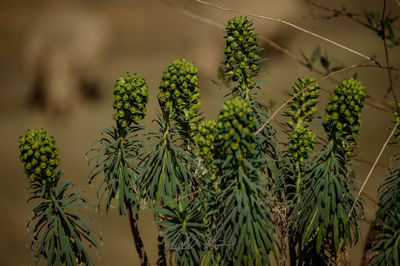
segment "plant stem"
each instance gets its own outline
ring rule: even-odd
[[[127,201],[125,199],[125,204],[126,208],[128,211],[128,216],[129,218],[132,235],[134,239],[135,246],[140,260],[141,265],[150,265],[146,252],[144,248],[144,245],[139,232],[136,218],[134,217],[131,204]]]
[[[163,266],[167,266],[166,258],[165,253],[165,247],[163,237],[159,230],[157,241],[158,239],[158,259],[156,265]]]

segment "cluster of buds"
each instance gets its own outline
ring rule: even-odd
[[[312,130],[307,127],[307,125],[312,119],[312,115],[317,111],[315,106],[317,102],[318,94],[320,88],[318,84],[310,85],[315,82],[315,79],[311,77],[304,77],[299,79],[297,84],[293,88],[291,96],[295,95],[305,88],[310,87],[298,95],[289,103],[284,115],[291,118],[287,123],[291,131],[289,138],[288,152],[296,161],[301,162],[308,157],[308,155],[312,150],[314,146],[316,137]]]
[[[36,130],[27,130],[24,136],[19,137],[20,144],[19,148],[21,153],[20,159],[24,164],[24,172],[28,177],[30,182],[39,182],[42,184],[51,183],[56,174],[56,169],[60,162],[57,157],[58,151],[56,147],[54,138],[47,133],[44,129],[39,130],[35,129]]]
[[[168,67],[167,71],[163,72],[161,84],[160,84],[158,97],[160,105],[164,111],[172,111],[173,117],[179,121],[189,122],[197,122],[199,118],[198,111],[200,104],[199,99],[198,74],[198,69],[191,63],[183,59],[181,60],[177,59]]]
[[[292,96],[296,95],[298,92],[307,87],[310,86],[308,89],[301,93],[297,96],[289,103],[284,115],[291,117],[292,121],[288,122],[289,126],[293,127],[299,122],[309,122],[312,120],[312,116],[316,111],[315,105],[317,104],[318,94],[320,87],[316,84],[309,86],[317,80],[311,77],[303,77],[302,79],[298,79],[298,83],[294,86],[291,95]]]
[[[224,51],[226,56],[225,64],[226,76],[234,81],[239,81],[239,85],[232,90],[241,92],[250,90],[255,86],[255,82],[251,79],[259,72],[259,64],[261,60],[260,56],[257,54],[259,50],[254,29],[251,22],[245,17],[234,17],[228,21],[228,24],[226,28],[226,47]]]
[[[297,127],[299,128],[295,128],[289,138],[289,146],[288,151],[294,159],[300,162],[302,162],[304,159],[308,158],[308,154],[312,151],[313,148],[315,143],[316,137],[313,131],[307,127],[301,126]]]
[[[336,139],[338,135],[342,140],[342,144],[344,148],[351,152],[349,145],[354,145],[360,130],[361,122],[361,113],[366,95],[364,86],[358,81],[354,79],[347,80],[344,80],[335,88],[333,93],[328,96],[330,101],[325,108],[326,112],[324,124],[324,127],[330,139]]]
[[[214,120],[207,120],[199,124],[197,132],[198,133],[195,138],[195,142],[197,146],[199,155],[203,160],[204,164],[209,171],[212,172],[211,170],[216,167],[212,164],[215,159],[214,156],[214,144],[216,132],[216,126],[217,122]]]
[[[113,106],[116,111],[116,113],[114,117],[117,122],[118,126],[125,127],[129,126],[132,123],[138,123],[142,119],[143,119],[146,113],[146,105],[148,101],[148,86],[143,78],[136,74],[132,75],[127,72],[124,77],[118,78],[114,87],[114,99]]]
[[[217,128],[217,133],[215,147],[215,157],[218,159],[225,160],[229,155],[233,155],[237,162],[241,162],[243,158],[247,159],[252,158],[257,154],[255,150],[256,146],[254,133],[255,129],[255,118],[252,110],[247,101],[240,97],[235,97],[228,100],[223,104],[218,117]]]

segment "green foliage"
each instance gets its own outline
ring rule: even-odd
[[[43,184],[52,183],[56,174],[56,169],[59,164],[58,151],[56,147],[54,138],[47,133],[44,129],[38,130],[30,130],[28,129],[25,134],[19,138],[20,145],[19,149],[21,153],[20,159],[24,164],[24,173],[28,176],[30,183],[37,182]]]
[[[98,236],[88,225],[85,220],[93,221],[94,220],[78,215],[78,208],[87,208],[89,203],[82,197],[86,194],[77,189],[71,193],[66,193],[74,184],[68,180],[58,184],[62,176],[62,171],[55,171],[59,161],[57,157],[58,151],[56,147],[54,138],[47,133],[44,129],[36,130],[27,130],[25,135],[19,138],[21,154],[21,159],[25,164],[25,173],[29,176],[31,193],[28,202],[33,200],[36,202],[32,214],[28,220],[27,227],[31,229],[30,233],[32,240],[30,247],[36,259],[35,264],[38,265],[40,261],[44,256],[47,260],[47,265],[93,265],[94,263],[86,250],[84,243],[86,241],[89,245],[99,249]],[[29,164],[36,165],[38,159],[40,163],[40,167],[38,171],[30,169]]]
[[[113,106],[116,111],[114,118],[117,122],[118,127],[129,127],[130,124],[133,123],[137,124],[143,118],[146,113],[146,105],[148,101],[148,88],[145,80],[138,76],[138,74],[131,75],[127,72],[124,77],[118,78],[114,87],[114,101]]]
[[[351,153],[351,146],[355,144],[355,141],[359,133],[361,124],[361,111],[364,104],[364,100],[366,96],[365,89],[360,82],[353,79],[343,81],[334,89],[334,93],[329,96],[330,101],[326,108],[325,120],[323,125],[328,135],[329,139],[341,141],[344,149],[349,153]]]
[[[192,143],[192,138],[195,134],[200,117],[198,113],[199,101],[199,93],[197,72],[197,68],[191,63],[183,59],[181,60],[175,60],[162,75],[162,80],[159,89],[158,98],[162,113],[156,121],[159,127],[159,132],[153,134],[155,139],[154,144],[154,149],[147,155],[147,159],[144,163],[143,169],[138,178],[143,197],[155,202],[157,206],[161,203],[164,197],[170,197],[175,198],[181,194],[189,193],[196,183],[191,170],[192,166],[192,150],[190,147]]]
[[[327,252],[333,260],[341,250],[342,251],[347,244],[351,245],[357,242],[358,236],[358,220],[361,215],[360,203],[348,218],[350,211],[355,200],[353,181],[346,166],[346,158],[343,156],[344,152],[336,152],[342,148],[337,146],[332,140],[323,151],[317,153],[304,177],[305,180],[302,187],[301,198],[294,212],[293,224],[295,224],[297,234],[301,235],[301,242],[302,248],[306,247],[310,242],[315,242],[314,249],[317,255]],[[327,249],[321,250],[321,244],[327,245]]]
[[[257,158],[257,153],[254,133],[254,114],[245,100],[238,96],[227,101],[222,105],[217,124],[217,133],[214,151],[215,163],[220,171],[218,178],[221,190],[217,195],[217,199],[220,203],[216,215],[216,226],[211,230],[211,235],[219,235],[222,245],[209,250],[209,254],[220,254],[220,264],[225,265],[232,263],[236,265],[257,263],[262,265],[270,264],[269,257],[270,252],[274,250],[274,227],[268,211],[266,212],[266,205],[268,194],[266,190],[266,180],[262,178],[261,173],[257,168],[263,158]],[[215,255],[213,261],[219,257]]]
[[[102,130],[103,137],[97,142],[97,146],[91,149],[88,153],[95,153],[88,161],[89,165],[95,163],[89,173],[89,183],[92,183],[95,178],[100,174],[105,174],[97,190],[98,204],[98,209],[107,191],[106,201],[105,205],[107,213],[112,204],[113,199],[118,199],[118,207],[120,215],[125,215],[125,202],[129,202],[134,207],[137,213],[138,196],[137,198],[135,181],[138,170],[137,160],[139,159],[140,153],[143,146],[142,141],[138,140],[139,133],[142,128],[138,126],[133,126],[128,128],[122,127],[120,129],[114,128]]]
[[[373,253],[373,257],[370,262],[370,265],[399,265],[400,261],[400,166],[399,162],[400,158],[400,154],[396,154],[391,158],[392,164],[386,173],[382,184],[379,189],[379,207],[373,225],[371,226],[371,230],[378,229],[378,234],[373,243],[371,251]],[[398,145],[399,135],[399,129],[397,128],[395,135],[395,142],[391,145]],[[398,113],[395,111],[396,122],[398,121],[399,117]]]
[[[258,54],[259,50],[254,29],[251,22],[245,17],[234,17],[228,21],[228,24],[226,28],[226,47],[224,52],[226,57],[225,64],[225,77],[233,81],[238,81],[239,85],[234,87],[232,91],[242,93],[247,95],[251,89],[255,87],[255,82],[251,79],[260,71],[259,64],[261,60]]]
[[[118,211],[123,216],[128,209],[135,245],[143,266],[149,263],[137,227],[139,203],[150,202],[154,210],[154,218],[159,227],[159,262],[165,259],[164,243],[176,265],[272,265],[271,254],[277,262],[276,250],[279,249],[281,258],[285,258],[287,238],[292,265],[322,265],[340,262],[344,249],[357,243],[359,232],[359,221],[363,214],[361,202],[355,202],[354,176],[349,163],[361,127],[361,113],[366,95],[364,87],[355,79],[344,80],[336,86],[325,108],[326,114],[322,124],[327,136],[319,151],[312,152],[316,145],[316,136],[310,127],[316,108],[320,87],[311,76],[299,79],[289,96],[296,96],[289,102],[284,115],[288,118],[286,125],[287,143],[278,143],[273,125],[264,123],[270,116],[268,107],[254,99],[261,59],[252,22],[245,17],[236,17],[229,20],[226,29],[226,42],[224,68],[219,69],[219,77],[231,90],[221,108],[217,119],[201,122],[199,94],[198,71],[194,64],[183,59],[174,60],[162,74],[158,97],[161,111],[155,120],[158,128],[156,132],[148,132],[138,123],[145,117],[148,98],[148,85],[138,74],[127,74],[117,79],[113,92],[116,126],[103,130],[101,138],[90,151],[89,164],[93,165],[89,173],[89,184],[102,175],[97,191],[98,209],[104,201],[107,214],[114,200],[118,200]],[[28,130],[25,136],[19,139],[21,155],[32,191],[30,199],[38,202],[28,223],[33,227],[31,248],[38,264],[42,256],[48,259],[48,265],[65,265],[94,264],[83,245],[83,240],[98,248],[97,236],[77,213],[77,207],[88,207],[81,191],[66,193],[73,183],[67,181],[59,184],[62,172],[56,170],[59,163],[54,139],[43,130]],[[390,168],[380,189],[379,210],[374,224],[382,228],[373,246],[374,257],[370,264],[398,265],[400,250],[400,165]],[[318,60],[328,73],[342,68],[332,66],[327,56],[321,56],[321,50],[318,46],[309,58],[305,56],[305,65],[311,68]],[[375,26],[391,39],[390,26],[394,19],[385,19],[382,25]],[[154,141],[146,146],[142,143],[149,140]],[[287,148],[282,153],[279,149],[281,145]],[[400,133],[395,132],[396,141],[400,138]],[[400,118],[396,112],[396,123]]]
[[[137,216],[138,202],[135,180],[138,173],[138,161],[142,152],[143,144],[138,138],[140,137],[140,132],[143,128],[137,125],[140,120],[143,119],[146,112],[146,105],[148,101],[148,88],[146,82],[137,74],[131,75],[127,72],[124,77],[118,78],[114,87],[114,100],[113,105],[117,113],[115,114],[116,126],[109,129],[104,129],[102,133],[103,137],[96,143],[96,147],[92,148],[88,153],[95,152],[95,154],[88,159],[89,166],[93,161],[94,165],[89,173],[89,183],[92,183],[95,177],[102,173],[104,177],[97,190],[97,195],[99,199],[98,207],[100,207],[101,201],[107,191],[106,206],[107,214],[113,199],[118,198],[119,213],[125,216],[125,207],[133,206]],[[129,126],[133,123],[135,125]]]
[[[379,209],[376,215],[374,226],[380,228],[379,233],[373,243],[372,251],[374,255],[369,265],[399,265],[400,261],[400,181],[400,166],[398,163],[400,157],[396,154],[395,159],[395,166],[394,166],[388,170],[385,176],[384,181],[379,190]]]
[[[400,38],[396,38],[393,27],[396,20],[398,20],[399,16],[393,17],[389,15],[390,16],[384,16],[382,20],[382,15],[378,12],[368,12],[364,11],[364,15],[368,23],[371,27],[370,28],[377,33],[377,35],[383,39],[387,39],[391,41],[392,46],[396,46],[400,44]]]
[[[204,255],[207,245],[212,244],[207,240],[206,225],[202,222],[206,212],[200,208],[203,207],[193,197],[191,198],[186,198],[176,201],[171,198],[163,207],[155,208],[155,212],[163,219],[157,223],[161,225],[161,231],[163,234],[168,245],[167,249],[175,253],[175,261],[176,265],[198,265]]]

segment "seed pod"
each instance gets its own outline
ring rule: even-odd
[[[343,146],[347,151],[347,153],[351,153],[351,147],[349,146],[355,145],[357,136],[358,136],[361,123],[361,111],[364,105],[364,100],[366,96],[364,86],[358,81],[352,78],[348,80],[344,80],[335,88],[333,93],[329,97],[330,103],[334,108],[328,108],[329,104],[326,108],[325,120],[323,125],[330,140],[335,140],[338,138],[342,139]]]
[[[137,74],[136,73],[132,75],[127,72],[124,77],[118,78],[114,87],[114,101],[113,105],[116,112],[114,118],[117,122],[118,126],[126,127],[133,123],[137,124],[140,120],[144,118],[146,111],[145,105],[147,104],[148,100],[148,87],[144,79]]]
[[[59,160],[57,158],[58,151],[55,146],[55,142],[54,138],[47,133],[44,129],[39,130],[27,130],[24,136],[19,138],[21,154],[20,158],[24,165],[24,171],[29,178],[29,182],[38,182],[42,183],[50,182],[55,176],[56,172],[56,168],[59,164]],[[50,160],[47,158],[55,158]]]

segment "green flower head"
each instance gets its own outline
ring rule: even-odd
[[[148,87],[144,79],[137,74],[132,74],[126,73],[124,77],[118,78],[114,87],[114,101],[113,106],[116,111],[114,118],[119,126],[126,127],[133,123],[137,124],[141,119],[143,119],[147,111],[145,106],[148,101]]]
[[[58,151],[56,147],[54,138],[47,133],[44,129],[39,130],[35,129],[36,130],[27,130],[24,136],[19,137],[20,146],[19,147],[21,154],[20,159],[24,164],[24,172],[28,177],[30,182],[39,182],[42,184],[50,183],[56,174],[56,169],[60,162],[57,156],[58,155]]]
[[[312,151],[313,148],[315,143],[316,137],[312,130],[308,128],[303,126],[298,126],[300,127],[295,128],[292,133],[289,137],[289,146],[288,151],[292,158],[293,158],[297,161],[302,162],[303,160],[308,158],[308,154]]]
[[[262,59],[258,55],[259,50],[254,29],[251,22],[245,17],[234,17],[228,21],[228,24],[226,28],[226,37],[225,35],[226,43],[225,54],[226,58],[224,64],[225,64],[226,76],[233,81],[239,81],[239,85],[232,90],[241,92],[250,90],[255,87],[255,83],[252,79],[259,71],[259,64]]]
[[[198,111],[200,104],[199,99],[198,74],[197,76],[198,70],[194,65],[195,64],[189,62],[184,59],[177,59],[168,67],[167,71],[163,72],[161,84],[160,84],[158,97],[161,108],[165,111],[172,107],[173,116],[179,120],[195,122],[199,120]]]
[[[240,161],[244,158],[253,158],[255,155],[255,137],[254,133],[255,129],[255,118],[252,110],[247,101],[240,97],[234,97],[223,104],[220,111],[217,124],[217,132],[215,148],[216,158],[222,159],[226,159],[229,154],[234,154],[236,158]]]
[[[317,83],[315,84],[300,94],[296,97],[289,103],[287,108],[285,112],[285,115],[291,118],[292,122],[288,123],[291,128],[294,128],[297,123],[302,122],[309,122],[312,120],[312,116],[316,111],[315,106],[317,102],[318,94],[320,88]],[[315,79],[311,77],[304,77],[299,79],[297,84],[293,88],[291,96],[295,95],[300,91],[308,86],[314,82],[315,82]]]
[[[206,167],[209,168],[214,160],[214,143],[216,135],[216,128],[217,122],[214,120],[206,120],[208,121],[203,121],[198,127],[198,133],[195,138],[195,142],[198,149],[198,153],[199,155],[203,160]]]
[[[361,123],[361,113],[366,95],[364,86],[358,81],[354,79],[343,80],[335,89],[333,93],[329,95],[329,102],[325,108],[326,112],[325,116],[324,127],[330,139],[334,139],[341,138],[346,141],[349,145],[354,145],[360,129]]]

